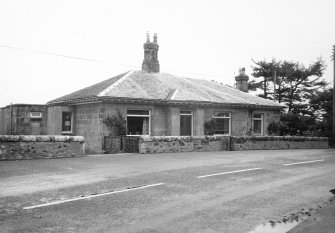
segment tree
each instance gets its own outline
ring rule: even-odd
[[[121,112],[119,111],[118,110],[117,115],[107,116],[107,117],[103,119],[103,123],[104,123],[109,127],[115,130],[115,133],[119,136],[126,135],[126,121],[123,116]]]
[[[274,100],[287,105],[287,113],[282,114],[281,118],[279,123],[271,123],[268,130],[271,134],[284,135],[324,136],[330,137],[332,134],[332,101],[333,89],[327,89],[327,83],[321,78],[326,67],[321,57],[307,67],[298,62],[286,61],[278,61],[273,59],[269,62],[265,61],[267,60],[254,62],[256,65],[253,69],[252,75],[256,78],[249,83],[250,90],[257,90],[261,91],[260,97]],[[273,78],[276,72],[276,79]]]
[[[315,120],[316,119],[310,116],[304,116],[300,114],[288,113],[283,113],[280,118],[280,122],[276,123],[274,122],[270,123],[268,127],[268,131],[270,134],[283,136],[287,135],[306,136],[321,136],[321,131],[318,130],[316,126]]]
[[[333,114],[333,100],[334,90],[331,88],[325,88],[324,90],[315,92],[314,95],[310,96],[309,103],[309,111],[313,112],[314,115],[318,123],[317,128],[324,133],[322,136],[331,137],[332,135],[332,127],[334,123],[332,118]]]
[[[282,90],[282,102],[285,102],[288,107],[288,111],[298,112],[299,108],[305,108],[306,103],[309,99],[311,95],[315,94],[318,90],[326,86],[327,84],[324,80],[320,80],[326,67],[325,63],[321,58],[316,61],[307,68],[303,65],[297,62],[289,62],[285,61],[282,66],[282,71],[284,75],[284,80]]]
[[[252,76],[256,78],[255,80],[251,80],[249,83],[249,90],[254,90],[254,91],[258,89],[262,90],[262,94],[257,95],[263,98],[270,99],[274,99],[273,96],[274,92],[273,91],[273,87],[272,89],[269,87],[273,86],[273,80],[274,72],[278,73],[277,76],[280,72],[281,61],[278,62],[274,59],[273,58],[271,62],[267,62],[266,60],[262,61],[253,61],[257,66],[252,67],[253,71]],[[262,80],[257,80],[260,79]]]
[[[271,62],[263,61],[253,62],[257,65],[253,69],[252,75],[256,78],[254,80],[250,81],[249,86],[251,90],[260,90],[263,92],[257,96],[285,103],[288,108],[288,112],[298,112],[306,107],[309,97],[315,93],[321,88],[325,87],[327,84],[324,80],[320,80],[326,67],[325,63],[320,57],[316,62],[312,63],[308,68],[298,62],[286,61],[277,61],[273,58]],[[276,80],[274,83],[274,75],[276,72]],[[276,90],[276,94],[274,97],[274,88]],[[256,80],[262,77],[262,80],[258,81]],[[276,88],[273,87],[275,83]]]

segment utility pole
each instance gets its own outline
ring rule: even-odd
[[[10,107],[10,135],[13,135],[13,107],[11,102]]]
[[[276,79],[277,79],[276,75],[276,71],[274,71],[274,100],[275,102],[277,98],[276,97]]]
[[[333,53],[332,57],[333,63],[333,128],[332,132],[333,136],[333,147],[335,147],[335,45],[333,45]]]

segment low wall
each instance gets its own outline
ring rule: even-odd
[[[139,139],[139,153],[145,154],[148,153],[158,153],[175,152],[208,151],[221,151],[230,149],[230,136],[196,136],[192,137],[188,136],[141,136]]]
[[[56,136],[50,135],[46,136],[8,135],[0,135],[0,160],[17,160],[28,159],[51,158],[55,158],[74,157],[83,156],[85,152],[84,147],[84,138],[81,136]]]
[[[202,136],[198,137],[168,136],[163,137],[159,136],[141,136],[139,139],[139,153],[145,154],[148,153],[157,153],[178,152],[205,151],[244,150],[265,150],[288,149],[317,149],[328,148],[328,138],[322,137],[306,137],[284,136],[249,136],[245,137],[241,136]]]
[[[312,137],[290,136],[248,136],[246,137],[231,137],[231,150],[237,151],[242,150],[267,150],[288,149],[319,149],[328,148],[328,137]]]

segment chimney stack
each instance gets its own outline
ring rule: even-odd
[[[245,74],[245,68],[241,68],[240,70],[239,68],[239,75],[235,77],[236,83],[235,82],[236,89],[237,89],[244,92],[248,92],[248,82],[249,78],[248,75]]]
[[[153,38],[153,42],[150,42],[150,36],[148,32],[147,33],[147,38],[146,42],[143,47],[144,49],[144,59],[142,65],[142,70],[151,73],[158,73],[160,68],[159,62],[158,59],[158,49],[159,47],[157,43],[157,34],[155,33]]]

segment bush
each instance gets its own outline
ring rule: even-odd
[[[287,136],[285,135],[296,136],[301,136],[316,137],[325,136],[320,123],[314,118],[310,116],[304,116],[299,114],[287,113],[286,113],[281,115],[280,120],[281,121],[277,123],[275,122],[270,123],[268,127],[268,131],[270,135]]]
[[[205,122],[204,125],[204,134],[207,135],[214,135],[215,122],[212,118],[211,120]]]
[[[108,127],[115,128],[117,132],[118,135],[123,136],[121,135],[126,135],[126,121],[122,115],[120,111],[119,110],[117,115],[109,116],[103,120],[103,124],[104,122]]]

